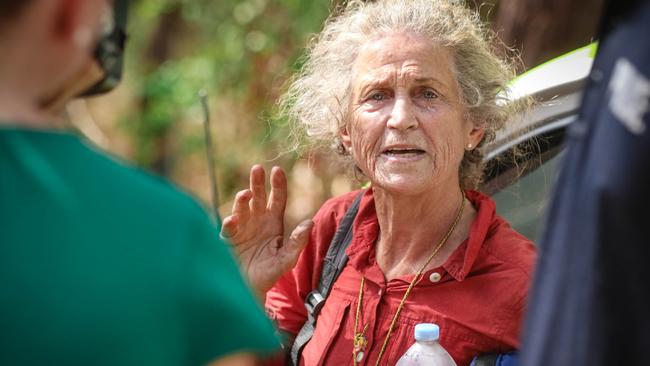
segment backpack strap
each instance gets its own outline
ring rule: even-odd
[[[353,232],[352,228],[354,219],[358,211],[361,199],[366,190],[362,190],[355,198],[351,206],[340,221],[336,232],[329,246],[324,262],[318,286],[318,288],[310,292],[305,299],[304,304],[307,310],[308,318],[297,335],[291,349],[291,365],[297,366],[303,348],[313,335],[315,326],[315,321],[335,281],[347,263],[347,257],[345,251],[351,241]]]
[[[511,351],[511,352],[499,354],[494,353],[490,354],[485,354],[474,358],[469,366],[516,366],[518,363],[518,351]]]

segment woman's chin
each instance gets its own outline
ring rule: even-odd
[[[431,182],[425,179],[422,175],[402,174],[391,174],[389,175],[381,175],[372,180],[373,186],[381,189],[391,194],[402,195],[416,195],[431,189]]]

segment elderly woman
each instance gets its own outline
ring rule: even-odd
[[[393,365],[412,343],[414,326],[422,322],[437,323],[441,329],[441,342],[459,365],[467,365],[474,355],[516,349],[534,255],[533,245],[496,214],[494,201],[475,190],[481,178],[481,148],[510,115],[505,105],[496,100],[512,75],[508,65],[497,58],[491,50],[489,38],[475,14],[454,2],[429,0],[381,1],[374,2],[350,1],[341,14],[328,20],[320,36],[315,39],[301,73],[295,78],[284,101],[290,119],[304,126],[309,137],[329,142],[371,182],[371,187],[363,192],[352,227],[354,233],[345,253],[349,258],[318,315],[313,336],[303,349],[298,362],[305,365]],[[323,261],[339,223],[359,192],[353,192],[327,201],[311,221],[302,222],[285,242],[283,238],[283,217],[287,194],[285,174],[277,167],[270,172],[271,192],[267,201],[263,168],[257,165],[251,169],[250,189],[237,193],[232,214],[224,220],[224,234],[229,236],[252,284],[265,299],[267,311],[283,331],[295,336],[309,317],[303,304],[307,295],[318,287]]]

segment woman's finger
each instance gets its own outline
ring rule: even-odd
[[[252,191],[248,190],[243,190],[237,193],[233,205],[233,215],[238,217],[238,223],[246,223],[250,216],[250,211],[249,202],[253,196]]]
[[[223,219],[220,236],[227,239],[237,235],[238,227],[238,220],[236,215],[230,215]]]
[[[287,197],[287,180],[285,174],[281,168],[276,166],[271,171],[271,175],[270,179],[271,185],[271,191],[269,199],[268,207],[269,211],[282,217],[284,216],[284,212],[286,207]]]
[[[250,202],[250,209],[252,214],[257,215],[265,213],[266,203],[265,173],[263,166],[259,165],[255,165],[251,168],[250,177],[250,189],[252,192],[252,198]]]

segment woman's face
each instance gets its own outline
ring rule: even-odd
[[[367,43],[362,47],[353,67],[350,121],[340,137],[353,156],[355,162],[374,185],[399,194],[417,194],[440,185],[455,189],[459,186],[458,169],[467,145],[476,146],[482,137],[484,131],[466,120],[454,72],[452,55],[447,49],[434,44],[419,36],[405,33],[396,33]]]

